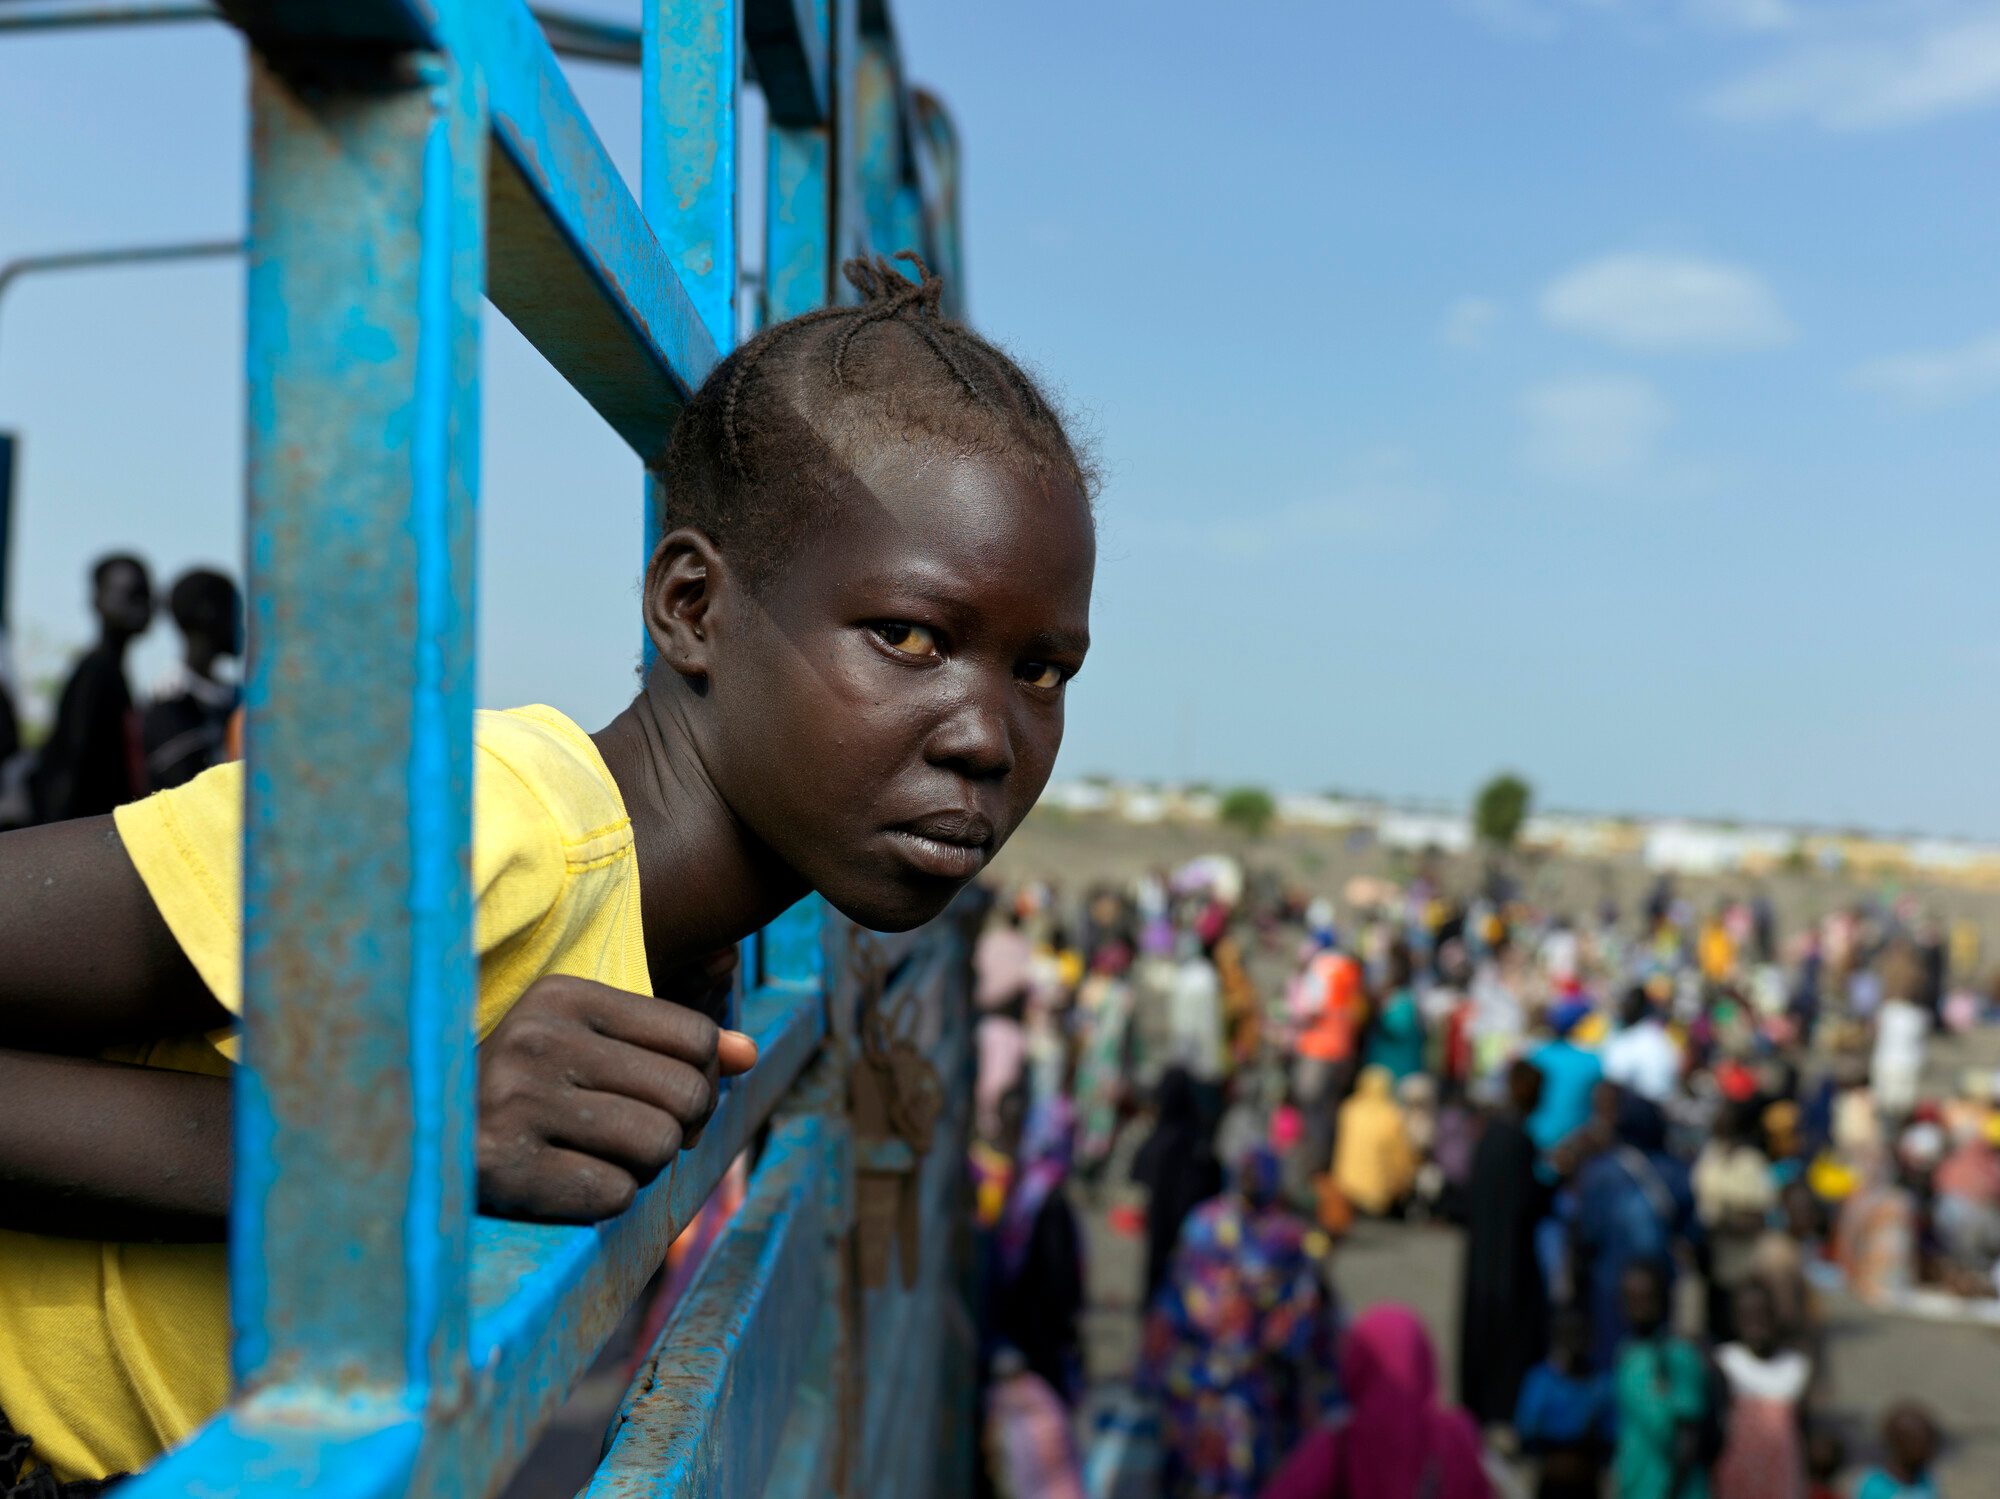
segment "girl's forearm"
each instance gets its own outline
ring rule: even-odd
[[[219,1241],[226,1236],[231,1172],[231,1088],[230,1079],[0,1048],[0,1194],[6,1227],[67,1237],[122,1240]]]

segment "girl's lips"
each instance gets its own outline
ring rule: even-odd
[[[924,874],[936,878],[962,881],[972,878],[984,867],[988,857],[988,844],[955,842],[933,837],[905,828],[891,828],[887,834],[902,861]]]

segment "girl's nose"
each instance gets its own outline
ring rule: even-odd
[[[1001,779],[1014,767],[1015,755],[1006,699],[1008,684],[997,691],[983,684],[953,707],[935,729],[925,750],[931,763],[951,768],[973,780]]]

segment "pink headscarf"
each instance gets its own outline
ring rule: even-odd
[[[1466,1413],[1438,1405],[1436,1357],[1422,1320],[1408,1307],[1391,1303],[1368,1311],[1349,1328],[1340,1346],[1341,1377],[1351,1408],[1346,1420],[1310,1434],[1264,1490],[1262,1499],[1480,1499],[1491,1499],[1493,1490],[1481,1462],[1479,1437]]]

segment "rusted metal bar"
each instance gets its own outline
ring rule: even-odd
[[[831,1167],[826,1130],[819,1119],[804,1116],[776,1129],[740,1210],[712,1252],[650,1358],[612,1428],[607,1455],[582,1499],[646,1499],[698,1493],[709,1499],[755,1499],[763,1493],[819,1332],[819,1312],[830,1291],[824,1280],[826,1223],[824,1180]]]
[[[248,684],[243,1060],[238,1087],[232,1290],[237,1381],[268,1407],[404,1410],[449,1392],[462,1370],[471,1161],[472,964],[469,880],[473,632],[471,475],[475,473],[485,123],[466,75],[434,53],[377,57],[305,83],[253,62],[249,321],[249,556],[253,654]]]

